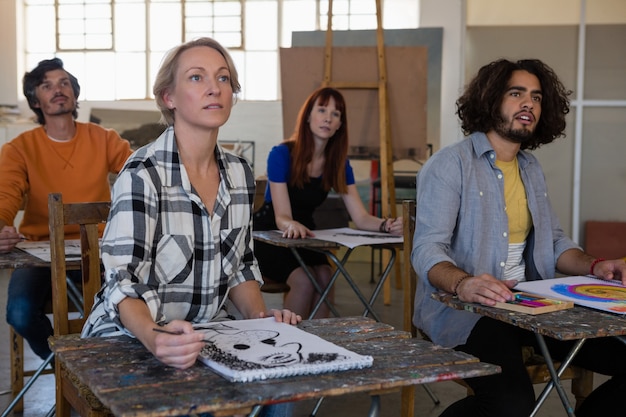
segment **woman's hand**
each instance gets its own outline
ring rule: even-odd
[[[162,327],[156,325],[151,332],[151,339],[148,348],[158,360],[166,365],[181,369],[185,369],[194,365],[199,354],[205,343],[203,341],[203,334],[195,332],[190,322],[179,320],[175,320]]]
[[[282,236],[286,238],[291,238],[296,239],[300,238],[313,237],[315,236],[313,232],[305,226],[300,223],[296,221],[290,221],[286,224],[286,228],[283,231]]]
[[[273,316],[277,322],[283,322],[288,324],[295,325],[302,321],[302,317],[287,309],[277,310],[279,309],[270,309],[269,311],[264,313],[262,311],[259,315],[259,318],[269,317]]]
[[[402,216],[394,219],[388,219],[385,226],[386,226],[386,232],[391,234],[394,235],[399,236],[403,235],[403,220]]]

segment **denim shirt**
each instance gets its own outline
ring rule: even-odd
[[[428,279],[428,272],[436,264],[447,261],[473,275],[487,273],[502,280],[508,253],[508,218],[505,208],[503,175],[496,165],[496,154],[484,133],[476,132],[460,142],[441,149],[428,160],[418,176],[416,222],[411,259],[419,278],[415,298],[414,323],[436,343],[446,347],[454,347],[465,343],[480,316],[470,312],[452,309],[431,298],[431,294],[437,290]],[[544,174],[536,158],[528,152],[520,151],[517,156],[533,226],[528,238],[524,256],[527,280],[554,278],[556,261],[564,251],[579,247],[565,235],[549,201]]]

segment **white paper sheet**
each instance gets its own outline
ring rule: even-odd
[[[16,247],[29,253],[47,262],[51,262],[50,245],[50,241],[24,241],[17,244]],[[74,240],[65,240],[65,244],[66,260],[81,260],[80,240],[76,239]]]
[[[370,367],[373,362],[373,357],[357,354],[289,324],[276,322],[274,317],[260,319],[238,320],[199,324],[194,325],[195,331],[204,333],[207,344],[200,354],[199,360],[216,372],[231,381],[238,382],[247,382],[256,380],[345,370]]]
[[[565,299],[579,305],[618,314],[626,314],[626,286],[621,285],[619,282],[603,280],[596,277],[588,276],[570,276],[568,277],[522,282],[516,285],[515,290],[519,290],[540,295],[551,298]]]
[[[380,244],[386,244],[403,243],[403,237],[384,233],[366,231],[345,227],[344,228],[326,229],[322,229],[314,230],[315,238],[322,240],[338,243],[350,248],[354,248],[358,246]]]

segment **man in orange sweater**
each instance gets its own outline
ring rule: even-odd
[[[23,90],[30,108],[34,111],[41,126],[23,133],[0,148],[0,253],[11,251],[20,240],[49,240],[47,199],[50,192],[61,192],[65,202],[110,201],[109,173],[118,173],[131,152],[129,142],[121,138],[116,132],[91,123],[76,122],[80,87],[76,78],[64,69],[61,59],[56,58],[40,62],[36,68],[26,73],[23,79]],[[51,323],[44,313],[44,308],[51,295],[51,279],[50,268],[26,268],[13,271],[8,289],[7,322],[26,339],[34,352],[44,360],[50,355],[47,339],[53,332]],[[13,225],[16,214],[23,205],[24,215],[18,231]],[[66,234],[68,239],[78,238],[77,229],[67,229]]]

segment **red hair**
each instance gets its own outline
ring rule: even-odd
[[[331,97],[334,99],[336,108],[341,114],[341,122],[340,126],[333,136],[329,139],[324,149],[325,161],[322,177],[322,188],[328,192],[332,187],[337,193],[345,194],[347,190],[345,167],[348,150],[348,131],[345,99],[338,90],[328,87],[323,87],[313,92],[304,103],[300,110],[293,135],[286,142],[291,152],[291,173],[289,183],[293,187],[303,188],[304,184],[310,181],[307,168],[313,157],[314,145],[313,135],[309,125],[309,117],[313,108],[316,103],[322,106],[327,105]]]

